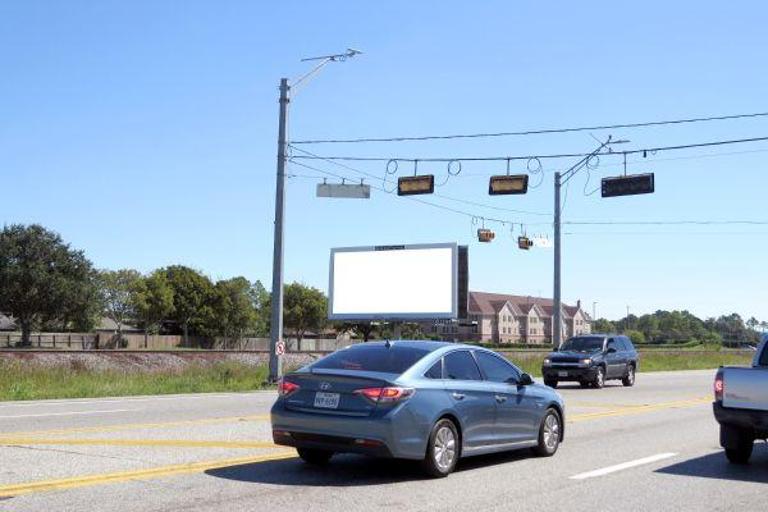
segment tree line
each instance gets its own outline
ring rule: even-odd
[[[234,343],[246,336],[266,337],[270,329],[270,295],[260,281],[252,282],[242,276],[214,281],[198,270],[182,265],[172,265],[144,274],[132,269],[97,270],[81,251],[73,249],[57,234],[39,225],[15,225],[5,226],[0,234],[0,312],[12,317],[22,334],[21,345],[29,345],[31,331],[65,332],[90,332],[105,316],[116,324],[116,347],[123,343],[123,330],[127,324],[139,327],[149,334],[182,334],[187,345],[191,336]],[[284,323],[287,331],[300,339],[310,332],[317,332],[326,327],[327,298],[320,290],[296,282],[284,287]]]
[[[613,322],[603,318],[593,321],[592,332],[620,332],[629,335],[635,343],[662,344],[673,344],[692,343],[734,345],[759,343],[761,332],[768,332],[768,322],[759,320],[753,317],[745,320],[737,313],[702,319],[687,311],[669,311],[659,310],[653,313],[639,316],[629,315]]]

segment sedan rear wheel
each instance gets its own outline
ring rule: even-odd
[[[452,421],[448,419],[441,419],[434,426],[429,437],[426,455],[423,464],[424,469],[430,476],[437,477],[444,477],[451,473],[454,469],[458,460],[459,452],[459,437],[456,427]]]
[[[308,464],[317,465],[326,465],[333,455],[332,451],[318,449],[300,448],[296,448],[300,458]]]
[[[551,456],[555,454],[559,446],[562,434],[562,424],[560,416],[554,409],[548,409],[546,414],[543,419],[540,427],[538,444],[533,450],[540,456]]]

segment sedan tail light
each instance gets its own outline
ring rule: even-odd
[[[290,381],[281,378],[278,382],[278,393],[280,397],[286,397],[289,395],[294,393],[300,389],[299,385]]]
[[[722,401],[723,399],[725,386],[724,381],[722,370],[719,370],[716,375],[714,383],[714,391],[715,401]]]
[[[414,394],[415,390],[413,388],[393,387],[382,387],[378,388],[367,388],[356,390],[355,393],[359,394],[376,403],[392,403],[407,399]]]

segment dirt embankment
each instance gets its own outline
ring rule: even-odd
[[[181,371],[189,367],[204,367],[223,362],[229,362],[257,367],[268,364],[268,353],[262,352],[131,352],[63,352],[27,351],[17,350],[15,351],[0,351],[0,367],[4,364],[23,364],[31,368],[68,368],[81,371],[116,371],[134,373],[145,373]],[[321,357],[323,353],[289,353],[284,356],[284,365],[289,368],[301,367]]]

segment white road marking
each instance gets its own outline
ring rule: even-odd
[[[34,417],[63,416],[97,414],[112,413],[127,412],[133,412],[140,409],[113,409],[111,410],[76,411],[70,412],[48,413],[18,415],[10,415],[0,416],[0,419],[29,418]]]
[[[575,475],[570,477],[570,479],[581,480],[601,476],[631,468],[655,462],[676,456],[678,453],[663,453],[651,456],[596,470]]]

